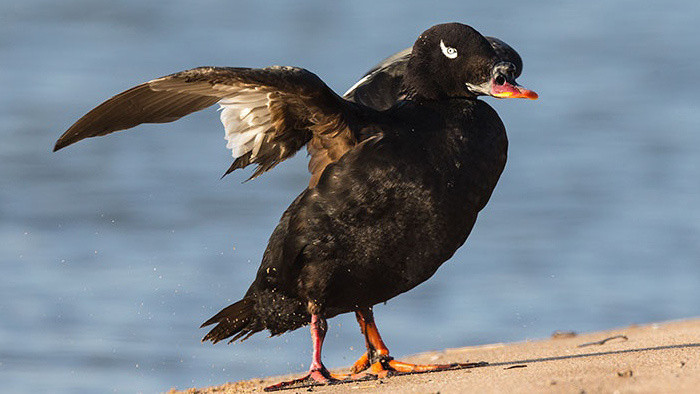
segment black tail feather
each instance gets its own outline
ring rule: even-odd
[[[235,336],[228,342],[230,343],[237,340],[242,337],[244,341],[251,335],[263,329],[257,321],[254,309],[254,300],[250,298],[245,298],[223,309],[214,316],[202,324],[200,328],[213,324],[219,323],[206,334],[202,340],[204,342],[209,340],[215,343],[232,336]]]

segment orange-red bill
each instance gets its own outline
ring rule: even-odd
[[[538,94],[535,92],[518,85],[514,85],[509,83],[506,83],[502,85],[495,85],[492,87],[491,96],[499,98],[525,98],[534,100],[538,99]]]

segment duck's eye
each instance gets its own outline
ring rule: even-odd
[[[442,51],[442,52],[447,58],[452,59],[456,58],[458,55],[457,51],[455,48],[446,46],[442,40],[440,42],[440,47]]]
[[[494,81],[496,85],[504,85],[506,81],[505,77],[501,75],[498,75],[495,79]]]

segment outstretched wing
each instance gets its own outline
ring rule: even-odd
[[[251,178],[258,176],[294,154],[309,142],[310,166],[313,186],[327,164],[336,160],[357,143],[354,131],[354,105],[342,99],[314,74],[300,68],[275,66],[261,69],[202,67],[180,72],[141,84],[111,98],[86,114],[65,132],[56,142],[55,151],[88,137],[101,136],[117,131],[128,129],[143,123],[158,123],[171,122],[191,113],[208,107],[218,102],[221,106],[221,120],[224,126],[227,145],[235,159],[224,175],[251,164],[258,164]]]
[[[347,100],[362,104],[376,110],[386,110],[405,97],[405,92],[403,88],[403,77],[413,48],[407,48],[382,61],[370,70],[342,96]],[[500,39],[493,37],[485,37],[500,58],[504,61],[511,62],[515,67],[515,76],[516,78],[522,73],[522,59],[514,49]]]

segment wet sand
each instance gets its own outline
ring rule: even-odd
[[[355,382],[329,386],[317,386],[279,391],[283,393],[310,392],[325,393],[402,393],[406,392],[429,393],[458,393],[467,392],[490,393],[531,393],[535,392],[596,393],[628,392],[643,393],[700,393],[700,319],[687,320],[635,326],[592,333],[556,333],[547,339],[505,344],[501,343],[489,345],[451,349],[414,355],[401,360],[419,363],[484,362],[488,364],[474,368],[419,374],[396,376],[363,382]],[[230,383],[219,386],[171,392],[198,393],[215,393],[262,392],[263,387],[280,381],[303,376],[301,372],[294,376],[285,376]]]

